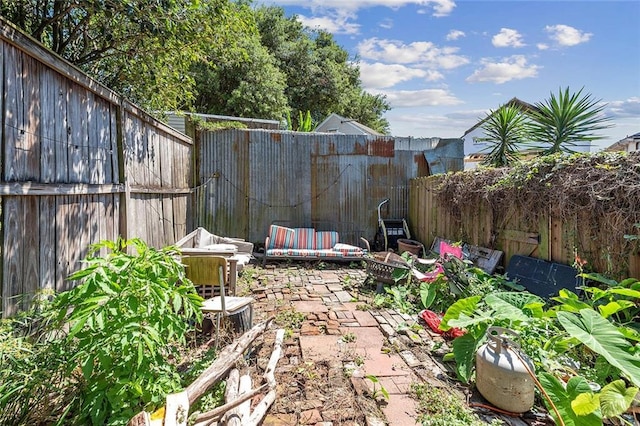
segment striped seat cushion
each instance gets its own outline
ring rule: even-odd
[[[290,248],[293,246],[295,233],[294,230],[289,228],[275,225],[271,225],[269,233],[269,246],[265,249],[277,249]]]
[[[316,247],[316,232],[314,228],[294,228],[295,235],[293,245],[293,249],[303,249],[314,250]]]
[[[344,257],[361,257],[364,253],[363,249],[357,246],[341,243],[337,243],[333,248],[333,250],[339,252]]]
[[[331,249],[338,243],[339,236],[337,231],[316,231],[316,249],[320,250],[324,250]]]

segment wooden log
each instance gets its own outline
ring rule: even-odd
[[[256,325],[232,344],[225,347],[213,363],[190,385],[186,389],[190,404],[192,404],[210,388],[215,383],[223,377],[243,355],[244,353],[257,337],[261,335],[269,326],[275,317],[272,317],[266,321]]]
[[[212,424],[229,410],[241,404],[245,401],[247,401],[269,389],[268,384],[265,384],[238,397],[236,400],[229,402],[210,411],[197,415],[193,426],[206,426]]]
[[[284,329],[279,329],[276,333],[276,337],[274,343],[274,349],[272,353],[269,361],[265,370],[264,376],[271,389],[273,389],[276,387],[275,374],[275,370],[277,363],[281,356],[282,349],[282,345],[284,338],[285,333]]]
[[[226,412],[245,401],[249,401],[254,396],[259,394],[266,389],[270,390],[257,405],[251,415],[242,419],[242,425],[258,425],[265,416],[267,411],[275,400],[276,394],[275,390],[276,386],[275,375],[275,370],[277,363],[281,356],[284,337],[285,332],[284,329],[277,330],[274,345],[274,349],[271,355],[263,376],[268,383],[259,388],[242,394],[234,401],[230,401],[223,405],[211,411],[198,415],[195,420],[194,426],[209,426]]]
[[[240,405],[239,405],[237,410],[239,417],[239,425],[244,425],[250,416],[251,404],[251,400],[246,400]],[[239,390],[239,397],[246,393],[250,392],[252,388],[252,380],[250,375],[244,375],[240,377]]]
[[[276,394],[276,390],[271,390],[265,396],[256,406],[249,419],[245,426],[256,426],[260,424],[270,406],[275,402]]]
[[[225,400],[228,402],[233,401],[237,399],[239,395],[239,390],[240,374],[237,369],[233,369],[229,374],[228,378],[226,382],[225,396]],[[241,426],[239,415],[238,407],[234,407],[225,413],[224,421],[226,422],[227,426]]]
[[[270,325],[274,318],[273,316],[267,320],[254,326],[250,331],[246,333],[233,343],[225,347],[211,365],[190,385],[183,392],[186,396],[186,402],[182,405],[186,405],[186,417],[188,417],[189,407],[209,389],[209,388],[223,377],[243,355],[257,337],[261,335]],[[154,424],[146,413],[143,412],[136,415],[129,421],[128,426],[150,426]],[[169,420],[165,410],[164,425],[175,424],[176,418]]]

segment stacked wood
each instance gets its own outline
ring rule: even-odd
[[[239,370],[232,368],[243,356],[254,340],[266,331],[273,319],[272,318],[255,326],[233,343],[222,350],[216,359],[194,382],[181,392],[167,396],[165,406],[154,413],[140,412],[129,421],[128,426],[186,426],[189,415],[189,407],[208,390],[228,373],[225,400],[225,404],[208,412],[198,414],[195,419],[195,426],[224,424],[229,425],[258,425],[275,399],[276,382],[274,372],[282,351],[282,345],[284,338],[284,329],[277,330],[273,351],[264,374],[265,383],[253,390],[251,377],[247,375],[240,376]],[[251,399],[267,391],[267,393],[251,412]]]

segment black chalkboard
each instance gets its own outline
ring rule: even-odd
[[[551,262],[531,257],[519,255],[513,255],[506,269],[506,274],[510,280],[517,280],[518,284],[524,286],[529,292],[544,298],[548,298],[557,295],[559,290],[564,288],[577,293],[576,287],[580,285],[580,281],[576,276],[579,272],[574,268],[567,265]]]

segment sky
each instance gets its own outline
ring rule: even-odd
[[[591,1],[451,0],[265,0],[258,3],[283,7],[287,16],[295,15],[307,27],[327,30],[360,66],[362,85],[369,93],[385,95],[393,108],[385,114],[393,136],[459,138],[488,113],[514,97],[532,104],[543,102],[567,87],[573,92],[579,91],[606,105],[605,114],[610,117],[613,127],[597,132],[606,139],[596,143],[596,150],[612,144],[630,135],[640,132],[640,0]]]

